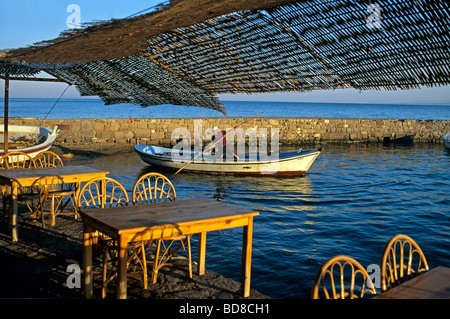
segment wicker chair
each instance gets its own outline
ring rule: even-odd
[[[381,291],[383,292],[404,282],[420,274],[420,273],[428,271],[429,269],[425,256],[419,246],[410,236],[399,234],[392,237],[386,244],[382,254],[380,262],[381,272]]]
[[[339,255],[331,258],[323,264],[317,273],[314,281],[311,296],[312,299],[320,299],[320,297],[324,297],[327,299],[348,299],[363,298],[367,292],[369,292],[373,295],[377,294],[375,288],[372,282],[368,279],[369,275],[362,265],[354,259],[347,256]],[[368,291],[366,287],[366,283],[369,287]]]
[[[9,152],[1,157],[0,160],[0,164],[2,168],[7,169],[12,169],[31,168],[35,167],[34,161],[32,157],[26,153],[22,152]]]
[[[3,169],[16,169],[31,168],[35,167],[34,161],[32,157],[26,153],[22,152],[15,151],[7,153],[0,158],[0,167]],[[32,213],[32,219],[36,219],[41,207],[39,199],[40,190],[33,187],[19,187],[18,201],[26,202],[31,203],[27,205]],[[10,211],[11,207],[11,195],[8,190],[7,186],[2,186],[1,188],[3,208],[3,212],[4,218],[10,218],[11,216]]]
[[[66,184],[62,180],[58,183],[55,183],[51,185],[46,185],[46,190],[45,199],[50,198],[51,202],[50,212],[41,211],[44,215],[51,214],[51,226],[55,225],[57,215],[73,215],[76,220],[78,217],[77,208],[75,196],[78,185],[75,183]],[[34,159],[35,167],[55,167],[64,166],[62,159],[55,153],[49,151],[45,151],[38,154]],[[70,202],[72,204],[74,211],[66,212],[64,210]],[[43,226],[45,227],[44,217],[42,219]]]
[[[128,205],[128,194],[122,185],[117,181],[108,177],[101,177],[99,178],[95,178],[86,183],[82,188],[78,196],[77,201],[79,208],[84,209],[101,208],[123,206]]]
[[[123,206],[128,205],[129,198],[127,193],[123,186],[117,181],[111,178],[105,177],[100,178],[96,178],[86,183],[81,190],[78,196],[77,202],[80,210],[96,208],[102,208]],[[108,283],[112,281],[117,276],[118,242],[107,236],[98,232],[97,235],[97,244],[96,249],[101,252],[102,258],[102,298],[106,297]],[[144,290],[148,287],[147,269],[146,265],[144,242],[129,243],[128,250],[127,268],[131,266],[132,271],[127,274],[130,277],[142,277],[144,284]],[[137,267],[142,269],[141,273],[136,272]]]
[[[63,166],[63,162],[59,156],[53,152],[49,151],[43,151],[36,155],[34,159],[35,167],[54,167]]]
[[[161,174],[157,173],[149,173],[140,177],[136,182],[133,189],[132,198],[133,204],[148,204],[160,202],[175,201],[176,199],[176,193],[175,188],[168,178]],[[186,266],[178,263],[172,263],[169,261],[177,259],[176,254],[182,249],[186,254],[188,262],[189,277],[192,278],[192,266],[190,240],[191,235],[184,235],[170,238],[162,238],[157,240],[155,254],[150,263],[153,263],[152,278],[152,283],[156,283],[159,269],[164,266],[179,266],[183,267]],[[145,244],[146,247],[150,246],[151,241]],[[178,245],[174,244],[179,241]]]

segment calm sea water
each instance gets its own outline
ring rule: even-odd
[[[333,255],[344,254],[354,257],[363,265],[378,264],[384,245],[391,236],[400,233],[407,234],[414,238],[424,251],[431,268],[441,265],[450,266],[450,173],[450,151],[442,145],[427,145],[403,147],[390,147],[358,145],[326,146],[305,177],[280,179],[268,177],[261,178],[203,175],[182,172],[177,175],[164,172],[176,186],[178,198],[207,197],[259,211],[260,215],[255,217],[251,284],[253,288],[273,298],[309,298],[313,279],[321,264]],[[240,281],[242,228],[208,233],[207,242],[206,267],[236,281]],[[130,193],[134,183],[140,175],[155,169],[141,161],[137,154],[128,154],[85,160],[73,158],[71,163],[80,163],[109,170],[112,176],[120,181]],[[196,236],[192,253],[196,254]]]
[[[388,104],[354,104],[320,103],[270,102],[255,102],[223,101],[228,112],[227,117],[252,117],[264,111],[263,117],[300,117],[357,118],[412,119],[433,119],[450,120],[450,105],[410,105]],[[135,105],[125,104],[105,106],[101,100],[62,99],[55,105],[56,99],[10,99],[9,112],[9,117],[24,117],[57,119],[78,118],[126,118],[130,117],[135,118],[178,118],[201,117],[224,117],[222,113],[215,111],[196,107],[176,106],[171,105],[155,106],[144,108]]]

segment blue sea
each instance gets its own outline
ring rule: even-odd
[[[450,149],[445,149],[444,145],[432,144],[408,146],[354,145],[324,145],[323,150],[305,177],[291,178],[221,176],[181,172],[176,175],[172,172],[160,171],[143,162],[137,155],[124,154],[88,159],[75,157],[65,164],[82,164],[110,171],[112,177],[118,180],[130,194],[136,180],[143,174],[154,171],[161,172],[173,182],[179,199],[206,197],[258,211],[260,215],[254,218],[252,258],[251,287],[274,299],[309,299],[315,273],[327,259],[336,255],[347,255],[357,259],[366,269],[370,265],[378,265],[385,243],[393,236],[400,233],[409,235],[421,246],[431,269],[441,265],[450,267],[450,173]],[[206,268],[240,282],[242,244],[242,227],[207,233]],[[197,239],[194,235],[192,242],[192,252],[196,261]],[[287,148],[280,151],[293,151]]]
[[[360,104],[288,102],[222,101],[227,111],[227,117],[251,117],[263,112],[262,117],[309,117],[332,118],[368,118],[391,119],[425,119],[450,120],[450,105],[413,105],[391,104]],[[209,117],[222,117],[226,116],[217,111],[196,107],[178,106],[170,105],[150,106],[145,108],[131,104],[106,105],[99,99],[61,99],[57,103],[57,99],[9,99],[9,117],[23,117],[57,119],[86,118],[182,118]]]

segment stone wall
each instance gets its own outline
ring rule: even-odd
[[[343,143],[380,143],[388,141],[407,140],[411,142],[443,143],[443,136],[450,131],[450,120],[420,120],[370,119],[343,119],[321,118],[257,118],[242,126],[243,131],[253,127],[259,134],[266,129],[270,137],[271,128],[278,128],[280,144]],[[100,143],[152,144],[169,146],[174,145],[175,141],[171,139],[173,131],[178,128],[186,128],[194,136],[194,121],[197,120],[197,128],[203,132],[207,129],[215,125],[222,129],[229,129],[247,120],[243,118],[215,118],[193,119],[56,119],[44,120],[25,118],[10,118],[10,124],[34,125],[40,125],[52,128],[55,125],[59,125],[60,131],[57,143],[62,144]]]

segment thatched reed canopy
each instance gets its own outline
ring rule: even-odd
[[[44,71],[75,85],[82,95],[98,95],[108,104],[125,102],[143,105],[173,104],[204,107],[226,112],[215,94],[226,93],[300,92],[322,89],[335,89],[351,87],[360,90],[384,89],[391,90],[448,85],[450,81],[450,6],[448,1],[405,0],[376,0],[378,7],[370,6],[373,1],[327,0],[305,1],[271,0],[173,0],[149,13],[126,19],[102,22],[64,32],[56,39],[25,48],[0,52],[0,75],[6,74],[27,76]]]

